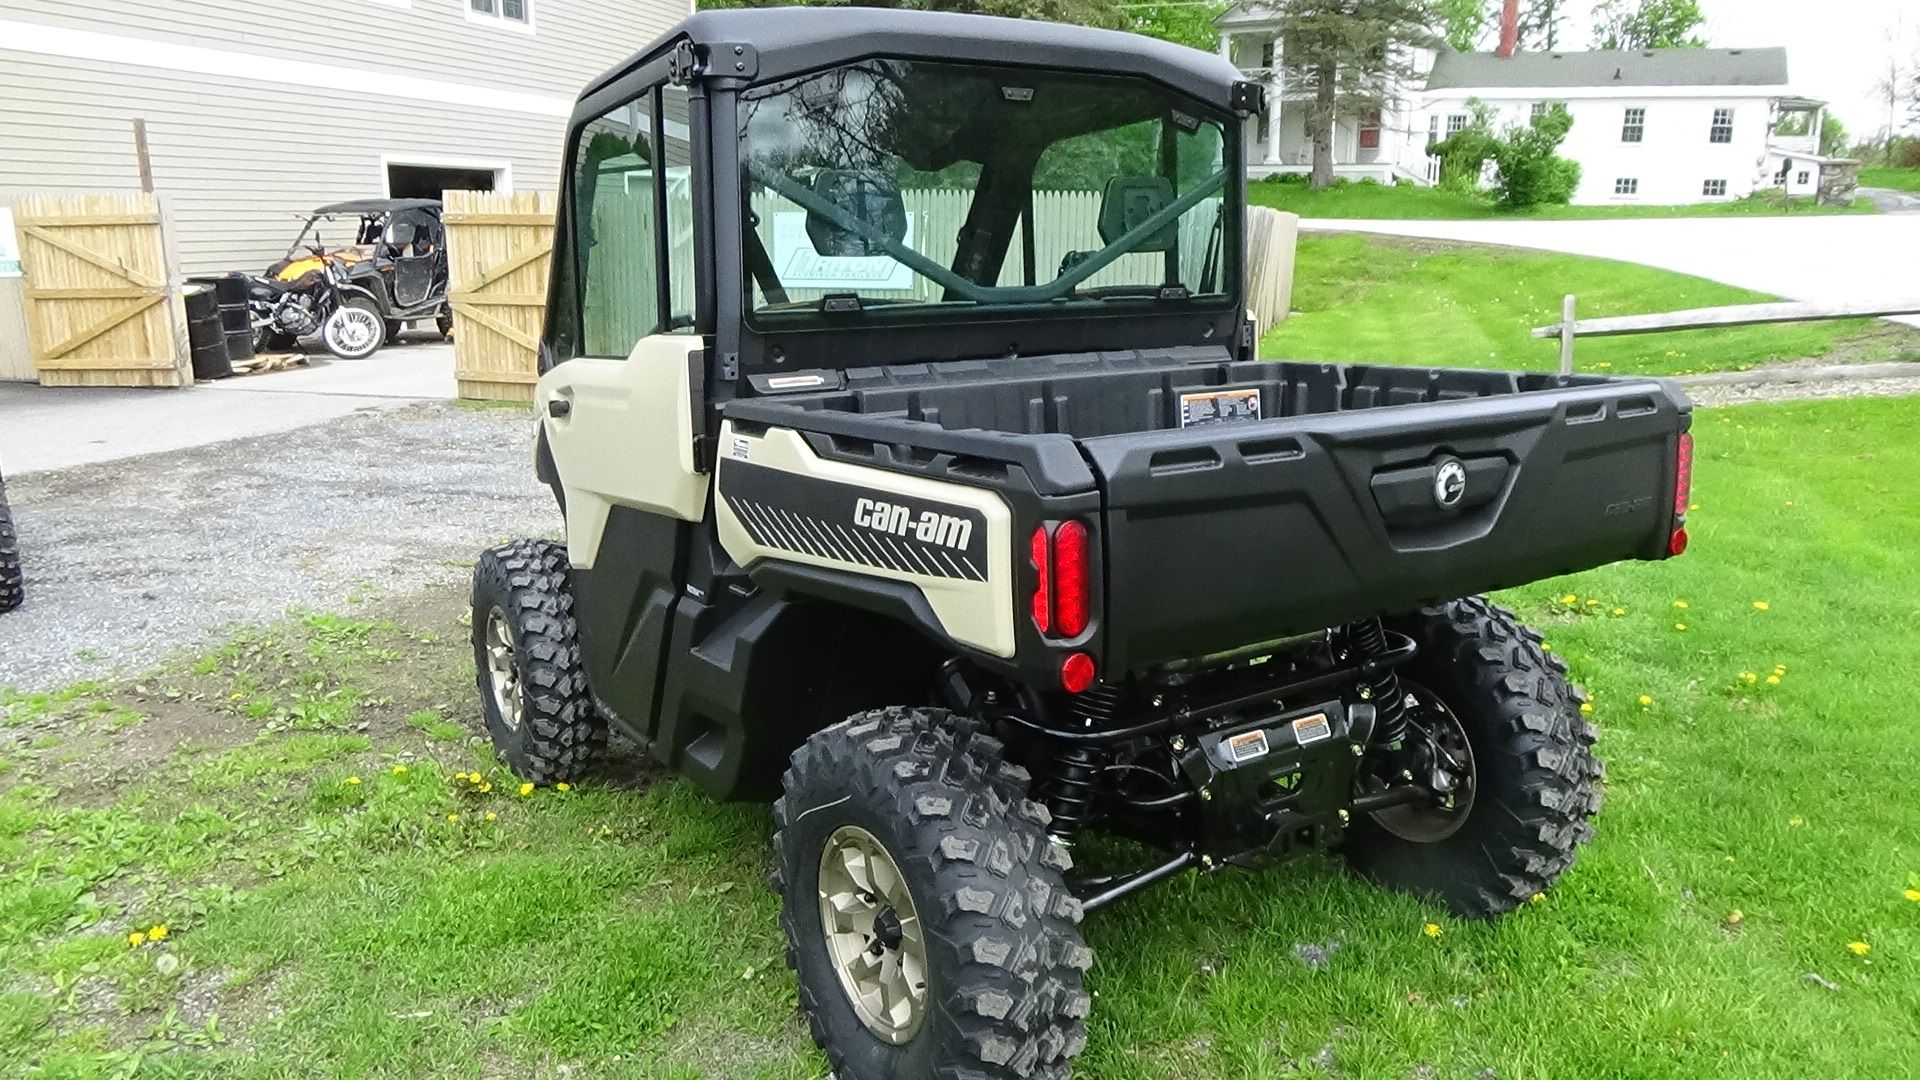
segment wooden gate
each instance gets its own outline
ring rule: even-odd
[[[452,190],[444,193],[450,267],[450,296],[455,313],[455,369],[460,397],[530,401],[537,376],[537,351],[544,317],[556,208],[556,198],[550,193],[499,194]]]
[[[181,386],[191,382],[180,297],[171,287],[171,265],[166,252],[159,204],[151,193],[130,195],[28,196],[13,205],[25,282],[26,320],[34,365],[43,386]]]

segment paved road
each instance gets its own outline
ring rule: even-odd
[[[1884,214],[1920,214],[1920,195],[1891,189],[1869,188],[1860,188],[1858,194],[1872,200]]]
[[[1305,219],[1301,228],[1314,231],[1347,231],[1514,246],[1634,262],[1711,279],[1796,300],[1920,300],[1920,215],[1774,218],[1716,218],[1579,221],[1408,221]],[[1920,316],[1899,320],[1920,327]]]
[[[33,384],[0,382],[0,471],[11,477],[205,445],[225,440],[284,432],[333,420],[358,412],[391,409],[422,401],[450,399],[455,392],[451,346],[435,341],[392,346],[363,361],[337,361],[322,353],[311,358],[309,367],[205,383],[182,389],[43,388]]]

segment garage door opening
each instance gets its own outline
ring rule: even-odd
[[[457,189],[491,192],[504,186],[504,169],[482,166],[436,166],[395,163],[388,163],[386,167],[388,195],[394,198],[440,198],[444,190]]]

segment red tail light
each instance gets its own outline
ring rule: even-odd
[[[1674,498],[1674,515],[1677,520],[1684,520],[1690,503],[1691,476],[1693,464],[1693,440],[1690,433],[1682,433],[1679,437],[1676,458],[1676,480]]]
[[[1053,568],[1057,631],[1061,637],[1075,637],[1086,630],[1089,614],[1088,561],[1088,529],[1079,521],[1067,521],[1058,526],[1053,536]]]
[[[1062,687],[1069,692],[1077,694],[1086,691],[1096,679],[1096,670],[1094,662],[1088,654],[1077,652],[1069,655],[1062,661],[1060,672]]]
[[[1031,603],[1031,615],[1036,628],[1043,634],[1050,632],[1052,625],[1052,613],[1053,603],[1050,576],[1051,559],[1046,528],[1042,526],[1035,529],[1030,539],[1030,557],[1036,572],[1036,583]]]

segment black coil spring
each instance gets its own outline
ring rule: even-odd
[[[1107,762],[1105,750],[1085,745],[1070,745],[1059,751],[1051,777],[1045,788],[1044,797],[1052,818],[1050,832],[1059,839],[1071,839],[1092,819],[1097,793],[1097,782]],[[1084,729],[1095,730],[1108,724],[1119,715],[1123,702],[1121,691],[1109,686],[1097,685],[1071,697],[1066,710],[1067,717]]]
[[[1403,692],[1395,669],[1389,666],[1367,683],[1377,715],[1374,743],[1397,751],[1404,743],[1409,732]],[[1350,631],[1351,644],[1362,659],[1383,657],[1388,651],[1386,634],[1380,619],[1374,618],[1354,623]]]

